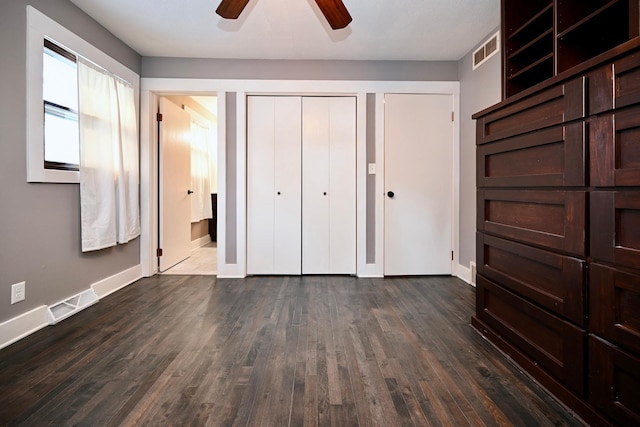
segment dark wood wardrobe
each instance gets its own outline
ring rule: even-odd
[[[639,0],[552,0],[502,0],[503,101],[473,116],[477,121],[477,303],[472,325],[589,425],[640,425],[640,73]]]

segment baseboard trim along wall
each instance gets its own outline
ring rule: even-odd
[[[142,269],[140,264],[109,277],[95,283],[91,285],[92,290],[97,294],[98,298],[102,298],[125,287],[139,279],[142,278]]]
[[[50,311],[46,305],[43,305],[6,321],[0,324],[0,349],[4,348],[37,331],[49,325],[50,321],[49,315]],[[102,298],[125,287],[134,282],[142,277],[142,269],[140,264],[137,265],[93,284],[85,291],[95,292],[98,298]]]
[[[33,333],[47,326],[48,324],[48,310],[46,304],[22,314],[0,324],[0,349],[4,348]]]
[[[205,245],[209,244],[211,241],[211,237],[208,235],[206,235],[194,240],[191,241],[191,251],[194,251]]]
[[[472,281],[472,276],[471,269],[466,267],[461,264],[458,264],[456,268],[456,277],[457,277],[469,284],[473,286],[475,286]]]

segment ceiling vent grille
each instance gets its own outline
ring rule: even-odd
[[[491,37],[476,50],[473,54],[473,68],[474,70],[491,57],[496,54],[499,50],[499,32],[497,32]]]

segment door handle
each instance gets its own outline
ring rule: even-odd
[[[194,193],[195,192],[191,190],[187,190],[187,195],[190,195]]]
[[[389,198],[393,198],[395,195],[396,194],[392,191],[388,191],[387,194],[387,195]]]

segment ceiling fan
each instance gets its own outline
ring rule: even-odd
[[[315,1],[333,30],[345,28],[352,20],[352,18],[341,0],[315,0]],[[222,0],[216,11],[217,14],[226,19],[237,19],[247,4],[249,0]]]

